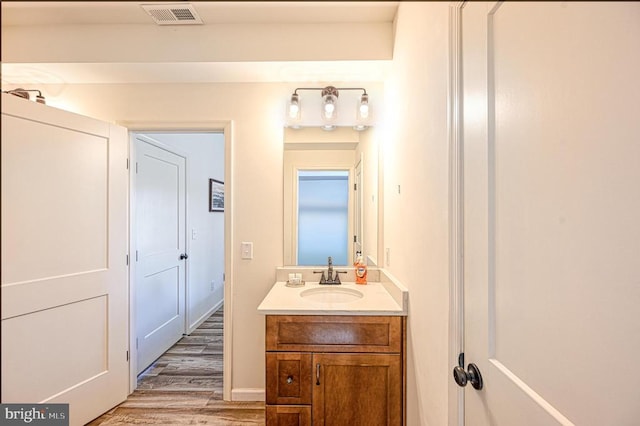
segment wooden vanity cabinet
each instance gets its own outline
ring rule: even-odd
[[[374,426],[401,426],[405,424],[404,415],[406,318],[398,316],[302,316],[268,315],[266,321],[266,426],[323,426],[327,425]]]

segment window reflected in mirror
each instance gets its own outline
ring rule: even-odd
[[[329,256],[333,257],[333,262],[338,265],[347,265],[348,256],[349,170],[298,170],[298,236],[297,253],[298,265],[304,266],[319,265],[325,264]]]

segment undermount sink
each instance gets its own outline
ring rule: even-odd
[[[300,293],[300,297],[314,302],[327,303],[348,303],[362,298],[363,294],[361,291],[354,289],[339,287],[335,287],[320,288],[314,288],[305,290]]]

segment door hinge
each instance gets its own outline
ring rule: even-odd
[[[138,162],[136,162],[135,171],[136,175],[138,172]]]
[[[137,249],[135,253],[136,263],[138,260],[138,250]]]
[[[354,183],[354,191],[357,191],[357,183]]]
[[[128,267],[129,263],[129,256],[127,253],[126,258],[126,264]]]
[[[129,351],[126,351],[126,360],[128,363],[129,359]]]
[[[358,236],[354,235],[353,240],[354,243],[357,243],[357,237]]]
[[[126,162],[126,168],[128,171],[129,167],[129,160],[127,157]]]

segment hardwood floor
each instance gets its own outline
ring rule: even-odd
[[[239,425],[265,425],[264,402],[226,402],[222,400],[222,373],[223,369],[222,346],[223,341],[222,328],[223,308],[220,308],[190,335],[185,336],[157,360],[138,377],[138,388],[121,404],[88,424],[92,426],[101,425],[107,426],[116,425],[218,425],[222,426]]]

